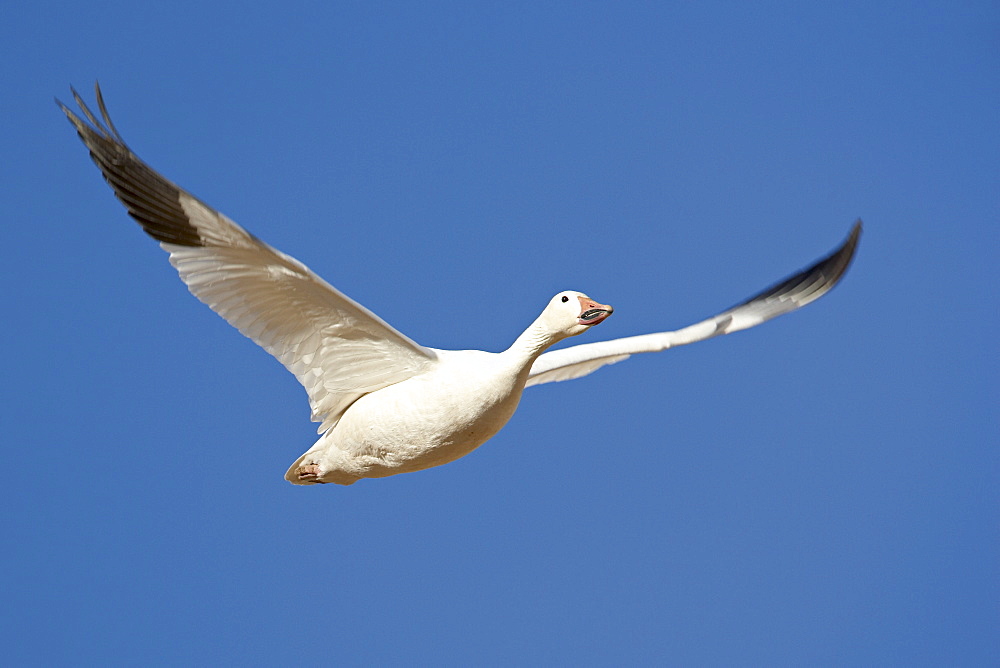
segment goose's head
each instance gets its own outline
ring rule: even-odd
[[[552,298],[542,314],[542,318],[549,329],[559,337],[575,336],[600,323],[614,312],[611,306],[598,303],[582,293],[574,291],[563,291]]]

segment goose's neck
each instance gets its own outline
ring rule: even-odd
[[[528,366],[549,347],[565,337],[554,334],[543,322],[541,316],[524,331],[504,353],[516,358],[524,364]]]

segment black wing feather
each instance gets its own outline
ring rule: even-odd
[[[74,99],[89,123],[85,121],[60,101],[56,101],[73,125],[117,197],[125,206],[130,214],[148,234],[158,241],[181,246],[197,247],[206,245],[180,203],[181,189],[151,168],[130,150],[113,124],[107,111],[99,85],[95,84],[97,101],[103,121],[98,119],[76,91],[72,90]]]

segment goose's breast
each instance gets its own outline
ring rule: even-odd
[[[371,475],[378,475],[377,469],[385,467],[385,474],[421,469],[446,463],[467,454],[493,436],[510,419],[518,404],[523,386],[518,369],[505,368],[495,354],[463,351],[442,356],[442,363],[432,371],[364,396],[349,408],[332,435],[339,449],[365,461]]]

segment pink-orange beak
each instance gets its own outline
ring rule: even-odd
[[[581,305],[581,312],[578,319],[579,324],[583,325],[592,326],[600,323],[613,313],[613,306],[598,303],[588,298],[578,297]]]

